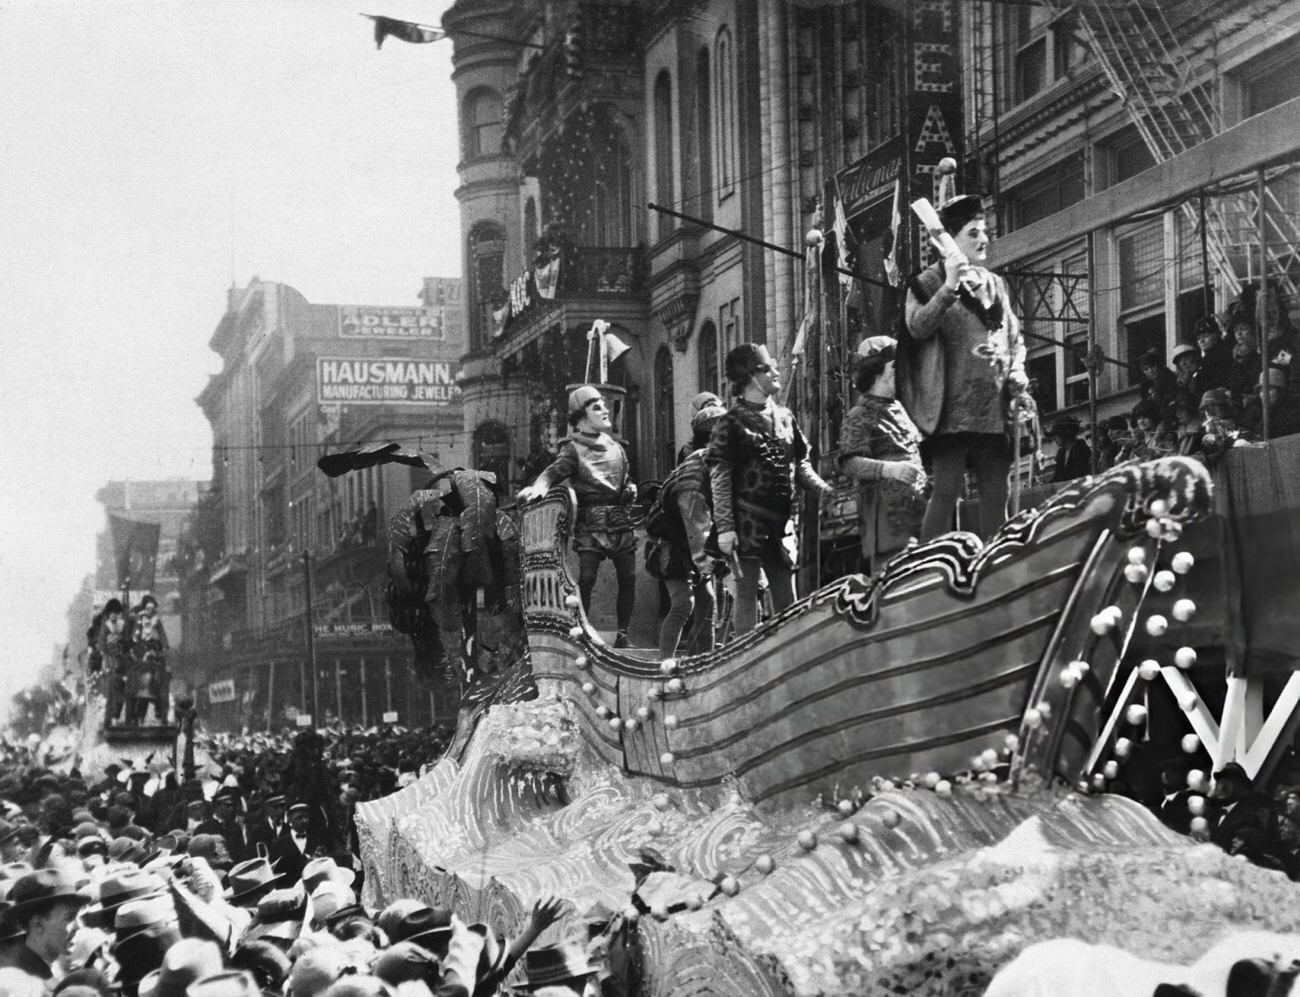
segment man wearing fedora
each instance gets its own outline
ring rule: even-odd
[[[77,892],[72,882],[55,869],[42,869],[27,874],[17,880],[9,892],[9,901],[12,905],[7,912],[7,919],[15,928],[25,933],[25,944],[17,954],[15,966],[39,980],[50,980],[54,977],[53,967],[69,942],[77,914],[88,902],[88,898]]]
[[[583,951],[573,944],[559,944],[532,949],[524,957],[524,982],[521,988],[537,997],[599,997],[598,967],[591,964]]]
[[[725,359],[725,372],[735,398],[731,407],[715,424],[707,452],[719,549],[725,557],[737,556],[739,566],[733,631],[741,635],[756,625],[760,573],[766,574],[774,608],[777,613],[794,602],[793,569],[795,561],[793,537],[786,543],[798,488],[825,497],[832,489],[812,468],[807,440],[795,424],[791,411],[774,399],[781,389],[780,374],[765,345],[744,342],[730,350]]]
[[[612,423],[607,404],[596,385],[584,384],[570,392],[568,403],[571,434],[562,442],[557,459],[544,469],[535,482],[519,490],[518,497],[522,503],[542,498],[554,485],[569,481],[579,503],[573,543],[579,559],[579,588],[584,611],[589,612],[601,560],[612,560],[618,583],[615,647],[629,647],[628,632],[635,601],[635,563],[636,541],[629,506],[636,500],[636,488],[630,479],[630,466],[624,447],[610,435]]]

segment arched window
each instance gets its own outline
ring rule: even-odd
[[[505,232],[499,225],[489,222],[480,222],[471,229],[468,242],[468,300],[471,350],[481,349],[487,344],[495,326],[492,313],[505,299],[504,253],[505,249]]]
[[[464,158],[471,159],[478,157],[499,154],[504,133],[503,111],[501,97],[493,90],[482,88],[471,92],[465,99],[463,115],[464,129],[463,143],[464,147]]]
[[[656,472],[662,480],[675,467],[674,417],[675,413],[673,389],[673,376],[671,352],[667,346],[661,346],[656,353],[654,371],[655,403],[655,444]]]
[[[625,135],[619,131],[613,139],[612,157],[606,168],[597,175],[592,204],[592,244],[598,246],[621,247],[634,245],[638,240],[635,236],[634,207],[640,200],[634,197],[632,157]]]
[[[705,220],[712,220],[712,210],[714,199],[713,186],[712,87],[710,71],[710,55],[707,48],[703,48],[698,52],[696,70],[696,104],[695,109],[696,147],[698,151],[698,179],[699,201],[696,206]]]
[[[675,206],[674,187],[673,154],[672,89],[669,73],[664,69],[657,76],[654,87],[654,136],[655,194],[657,203],[669,207]],[[658,239],[666,238],[675,228],[674,218],[658,212]]]
[[[712,321],[706,321],[699,329],[697,339],[699,379],[698,380],[698,391],[710,391],[721,394],[721,387],[719,378],[720,368],[716,327]]]
[[[714,49],[714,68],[715,86],[714,90],[716,167],[719,202],[734,192],[736,181],[736,108],[735,73],[731,33],[725,25],[716,34]]]
[[[510,438],[508,428],[502,423],[495,421],[481,423],[474,432],[472,446],[472,466],[480,470],[490,471],[496,475],[498,484],[504,491],[510,488]]]

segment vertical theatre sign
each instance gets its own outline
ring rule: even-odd
[[[905,145],[908,185],[905,204],[923,196],[935,202],[939,161],[948,156],[961,163],[962,149],[960,76],[958,62],[958,13],[955,0],[913,0],[907,20],[907,103]],[[918,251],[929,242],[918,226],[911,226],[909,249],[913,260],[924,260]]]
[[[456,382],[457,366],[449,362],[400,358],[339,358],[317,357],[317,400],[320,405],[357,404],[398,405],[448,405],[459,398],[460,390]]]

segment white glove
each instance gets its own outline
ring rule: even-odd
[[[916,486],[924,482],[925,476],[923,470],[912,463],[907,461],[886,461],[881,468],[881,478],[899,481],[909,486]]]

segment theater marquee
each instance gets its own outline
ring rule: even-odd
[[[455,381],[457,365],[443,361],[417,360],[402,358],[334,358],[318,357],[317,362],[317,400],[319,404],[447,405],[459,398],[460,390]]]

